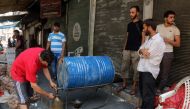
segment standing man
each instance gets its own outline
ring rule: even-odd
[[[144,21],[143,28],[143,32],[150,37],[145,41],[145,42],[140,48],[139,50],[140,60],[138,64],[137,70],[138,70],[140,75],[139,79],[139,83],[140,93],[142,97],[142,104],[141,108],[144,109],[154,109],[154,100],[156,89],[156,79],[159,73],[160,68],[160,64],[162,59],[165,48],[165,44],[162,38],[159,34],[160,33],[156,33],[156,24],[152,19],[148,19]]]
[[[24,40],[22,36],[21,36],[19,31],[17,30],[12,31],[14,32],[14,36],[16,37],[16,43],[15,48],[16,58],[24,49]]]
[[[43,68],[43,71],[45,76],[49,82],[50,85],[55,89],[57,88],[56,84],[53,82],[50,76],[48,68],[48,64],[49,64],[52,62],[53,58],[53,54],[49,51],[45,50],[42,48],[29,48],[21,53],[16,59],[13,64],[11,70],[11,75],[13,79],[15,82],[15,86],[17,94],[19,99],[20,105],[20,109],[29,109],[29,104],[31,99],[33,95],[33,90],[38,93],[47,97],[51,99],[55,98],[54,97],[53,93],[49,93],[43,90],[37,83],[36,74],[37,76],[37,71]]]
[[[0,38],[0,51],[1,51],[5,50],[3,48],[3,44],[1,42],[2,40]]]
[[[132,6],[130,9],[130,16],[132,21],[128,24],[127,29],[127,36],[125,42],[125,44],[123,48],[123,55],[121,71],[122,76],[123,80],[123,84],[122,86],[117,88],[117,90],[118,92],[126,88],[127,86],[127,81],[129,77],[130,69],[131,66],[133,69],[134,74],[133,77],[133,82],[132,89],[130,93],[132,95],[136,93],[137,85],[139,77],[139,73],[137,71],[137,66],[139,59],[138,53],[137,52],[139,48],[143,42],[144,38],[142,36],[142,31],[143,27],[142,24],[143,24],[141,20],[139,20],[139,12],[140,10],[138,6]]]
[[[8,38],[8,48],[15,47],[16,45],[16,36],[14,34],[12,37]]]
[[[174,47],[180,47],[180,33],[179,29],[175,26],[174,19],[175,21],[175,15],[176,15],[174,11],[169,10],[164,13],[164,24],[161,24],[157,26],[157,32],[160,33],[161,37],[163,37],[164,41],[166,45],[166,50],[165,48],[164,54],[160,67],[161,68],[159,76],[157,81],[158,83],[158,87],[157,94],[163,93],[162,92],[166,85],[171,68],[171,65],[174,57],[173,50]]]
[[[48,50],[50,48],[52,52],[53,52],[55,57],[52,63],[52,75],[55,80],[57,79],[57,62],[59,66],[63,61],[64,57],[65,44],[66,40],[65,35],[61,32],[60,31],[60,24],[58,23],[54,23],[53,28],[53,32],[49,34],[48,38],[47,47],[46,45],[46,50]]]

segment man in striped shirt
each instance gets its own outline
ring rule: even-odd
[[[54,79],[56,80],[57,78],[57,63],[59,64],[63,62],[64,56],[64,52],[66,39],[64,34],[61,32],[60,31],[60,24],[58,23],[54,23],[53,28],[53,32],[49,34],[48,39],[47,45],[46,48],[48,50],[50,48],[52,52],[53,52],[55,57],[52,63],[52,73],[51,73]]]

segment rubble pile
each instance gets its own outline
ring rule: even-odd
[[[5,74],[7,70],[7,65],[3,64],[0,64],[0,76]]]
[[[16,92],[14,88],[14,82],[9,75],[4,74],[6,73],[0,73],[3,75],[0,75],[0,89],[4,91],[7,91],[8,93],[6,96],[6,98],[10,98],[7,100],[7,104],[8,104],[10,109],[19,109],[18,106],[18,102]]]
[[[10,48],[11,49],[7,49],[7,52],[0,55],[0,62],[1,60],[0,67],[0,89],[3,93],[4,91],[4,95],[0,96],[0,102],[7,103],[9,107],[9,109],[19,109],[18,105],[18,101],[15,88],[14,87],[14,82],[11,78],[10,75],[10,71],[11,65],[14,60],[15,56],[15,51]]]

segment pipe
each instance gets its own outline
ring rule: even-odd
[[[34,0],[27,8],[28,9],[32,7],[38,0]]]
[[[96,0],[90,0],[90,4],[89,19],[89,33],[88,37],[89,35],[88,42],[88,48],[89,46],[88,50],[88,54],[89,56],[93,56],[93,46],[94,42],[93,44],[94,40],[94,36],[95,22],[96,8]]]

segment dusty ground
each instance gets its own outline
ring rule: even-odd
[[[134,106],[128,103],[124,100],[114,95],[111,94],[113,93],[103,91],[101,88],[86,88],[82,89],[77,89],[70,91],[59,91],[59,94],[64,102],[64,109],[74,109],[73,102],[75,99],[82,101],[83,105],[82,103],[81,109],[119,109],[134,109]],[[35,103],[31,104],[30,109],[51,109],[52,101],[44,97],[41,97],[41,99]],[[49,87],[48,82],[45,78],[42,72],[40,72],[38,76],[38,84],[45,90],[51,92],[55,92]],[[0,109],[9,109],[8,105],[6,104],[0,104]]]

